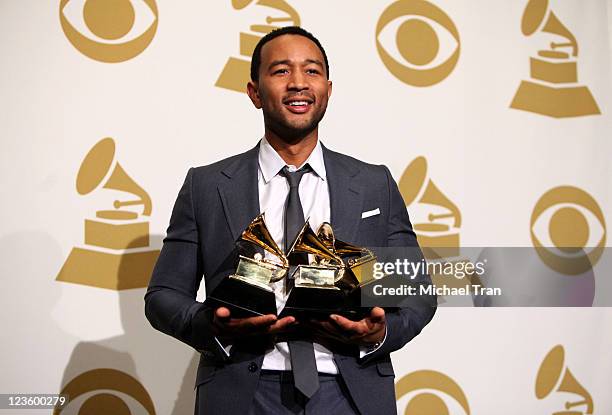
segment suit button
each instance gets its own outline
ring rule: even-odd
[[[258,366],[255,362],[251,362],[248,366],[248,370],[251,372],[256,372],[258,370]]]

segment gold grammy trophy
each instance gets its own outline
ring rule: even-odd
[[[270,284],[279,281],[285,277],[289,268],[289,262],[287,257],[275,242],[265,223],[264,213],[255,218],[242,233],[237,244],[239,255],[236,271],[222,280],[207,298],[206,302],[216,307],[222,306],[230,309],[233,316],[247,316],[271,314],[276,314],[275,296]],[[275,259],[267,259],[256,249],[260,249],[273,255]]]
[[[250,30],[256,34],[240,32],[240,55],[245,58],[238,58],[230,57],[226,63],[215,85],[219,87],[241,92],[246,92],[246,86],[250,78],[250,60],[256,45],[263,36],[272,31],[281,27],[273,23],[280,22],[288,22],[292,26],[300,26],[300,18],[297,12],[284,0],[256,0],[256,5],[268,7],[283,12],[287,16],[279,17],[268,16],[266,19],[266,24],[256,24],[250,26]],[[252,3],[254,0],[232,0],[232,6],[237,10],[243,9]]]
[[[562,345],[557,345],[549,352],[543,361],[539,369],[536,381],[536,395],[538,399],[543,399],[554,392],[569,393],[581,396],[580,400],[573,402],[567,401],[565,404],[565,410],[553,413],[552,415],[576,415],[593,414],[594,406],[593,400],[590,394],[575,378],[569,369],[564,366],[564,349]],[[583,410],[572,410],[574,407],[584,406]]]
[[[291,246],[288,255],[291,261],[291,254],[307,254],[312,255],[313,261],[308,264],[298,264],[293,274],[293,285],[282,314],[306,314],[313,317],[322,316],[326,318],[331,313],[350,315],[356,314],[359,307],[358,297],[352,295],[360,286],[370,281],[363,270],[376,259],[371,251],[335,239],[331,225],[325,222],[321,225],[316,234],[312,229],[307,221],[302,228]],[[351,257],[345,264],[345,257]]]
[[[160,251],[149,248],[149,222],[141,217],[151,216],[152,202],[147,192],[128,176],[124,169],[115,159],[115,144],[112,138],[106,138],[101,140],[90,150],[81,164],[77,177],[76,188],[79,195],[86,195],[100,188],[128,193],[137,197],[131,200],[114,200],[113,210],[97,210],[95,218],[85,219],[84,226],[84,242],[86,247],[74,247],[55,280],[117,290],[147,287],[155,263]],[[141,206],[141,213],[124,208],[132,206]]]
[[[336,286],[335,282],[342,278],[344,270],[342,259],[338,256],[320,240],[307,221],[298,233],[288,252],[290,260],[294,258],[293,254],[306,254],[313,255],[314,260],[308,264],[298,264],[292,276],[293,285],[282,314],[293,315],[328,315],[335,310],[344,306],[344,295],[340,288]]]
[[[459,229],[461,225],[461,214],[457,206],[443,194],[431,179],[427,180],[427,163],[424,157],[416,157],[405,170],[399,182],[399,187],[407,207],[415,202],[419,204],[442,208],[443,212],[436,213],[430,212],[427,217],[427,221],[413,224],[414,230],[422,247],[425,257],[429,258],[452,257],[459,255]]]
[[[539,31],[563,37],[567,42],[551,42],[549,49],[540,50],[536,57],[530,57],[530,74],[532,79],[522,81],[509,107],[558,118],[600,114],[600,111],[588,87],[578,85],[577,63],[578,51],[578,43],[575,37],[561,22],[548,6],[548,0],[530,0],[525,8],[522,20],[521,31],[526,36],[530,36]]]

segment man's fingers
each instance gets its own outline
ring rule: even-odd
[[[358,335],[363,335],[368,329],[366,325],[365,325],[363,321],[356,322],[348,319],[342,316],[333,314],[330,317],[338,326],[341,330],[348,331],[352,332]]]
[[[381,323],[385,322],[385,310],[380,307],[375,307],[371,309],[370,316],[369,318],[372,323]]]
[[[229,320],[231,314],[229,309],[225,307],[220,307],[215,310],[215,315],[218,319],[222,321],[225,320]]]
[[[212,323],[215,331],[215,335],[223,335],[227,334],[225,328],[231,319],[230,314],[230,310],[224,307],[218,307],[215,311],[213,318],[213,322]]]
[[[345,339],[357,339],[362,337],[368,334],[369,330],[368,326],[362,321],[356,322],[346,319],[342,320],[339,322],[334,319],[330,316],[331,320],[319,323],[321,328],[336,335],[340,336]]]
[[[277,316],[270,314],[261,316],[251,317],[240,319],[236,319],[234,323],[235,327],[238,327],[250,329],[266,328],[273,324],[277,321]]]
[[[231,333],[248,335],[251,332],[255,332],[264,330],[269,326],[273,324],[277,321],[277,317],[274,315],[268,315],[243,318],[232,318],[229,309],[220,306],[215,312],[214,322],[222,334],[226,335]]]
[[[333,314],[329,316],[339,327],[345,330],[351,330],[351,328],[357,323],[344,317],[340,315]]]
[[[288,316],[276,321],[275,323],[267,328],[268,333],[273,334],[279,332],[296,323],[296,319],[292,316]]]

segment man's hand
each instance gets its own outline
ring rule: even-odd
[[[325,321],[309,321],[316,334],[346,343],[367,346],[382,342],[385,336],[386,328],[385,311],[379,307],[375,307],[371,310],[370,315],[359,321],[353,321],[339,315],[331,314],[329,320]]]
[[[279,319],[274,314],[253,317],[241,318],[232,318],[229,308],[219,307],[215,311],[213,319],[213,334],[222,340],[230,342],[241,337],[263,334],[275,334],[285,330],[296,323],[295,318],[290,316]]]

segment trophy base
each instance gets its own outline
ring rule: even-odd
[[[336,287],[306,286],[295,286],[292,289],[280,317],[289,316],[293,316],[297,319],[328,319],[330,314],[338,314],[350,318],[354,317],[356,314],[355,310],[346,308],[346,296],[344,292]]]
[[[233,276],[229,276],[222,281],[206,299],[205,302],[213,307],[225,307],[229,309],[232,317],[242,318],[272,314],[276,315],[277,311],[274,292],[268,287],[253,284],[246,282],[242,279]]]

